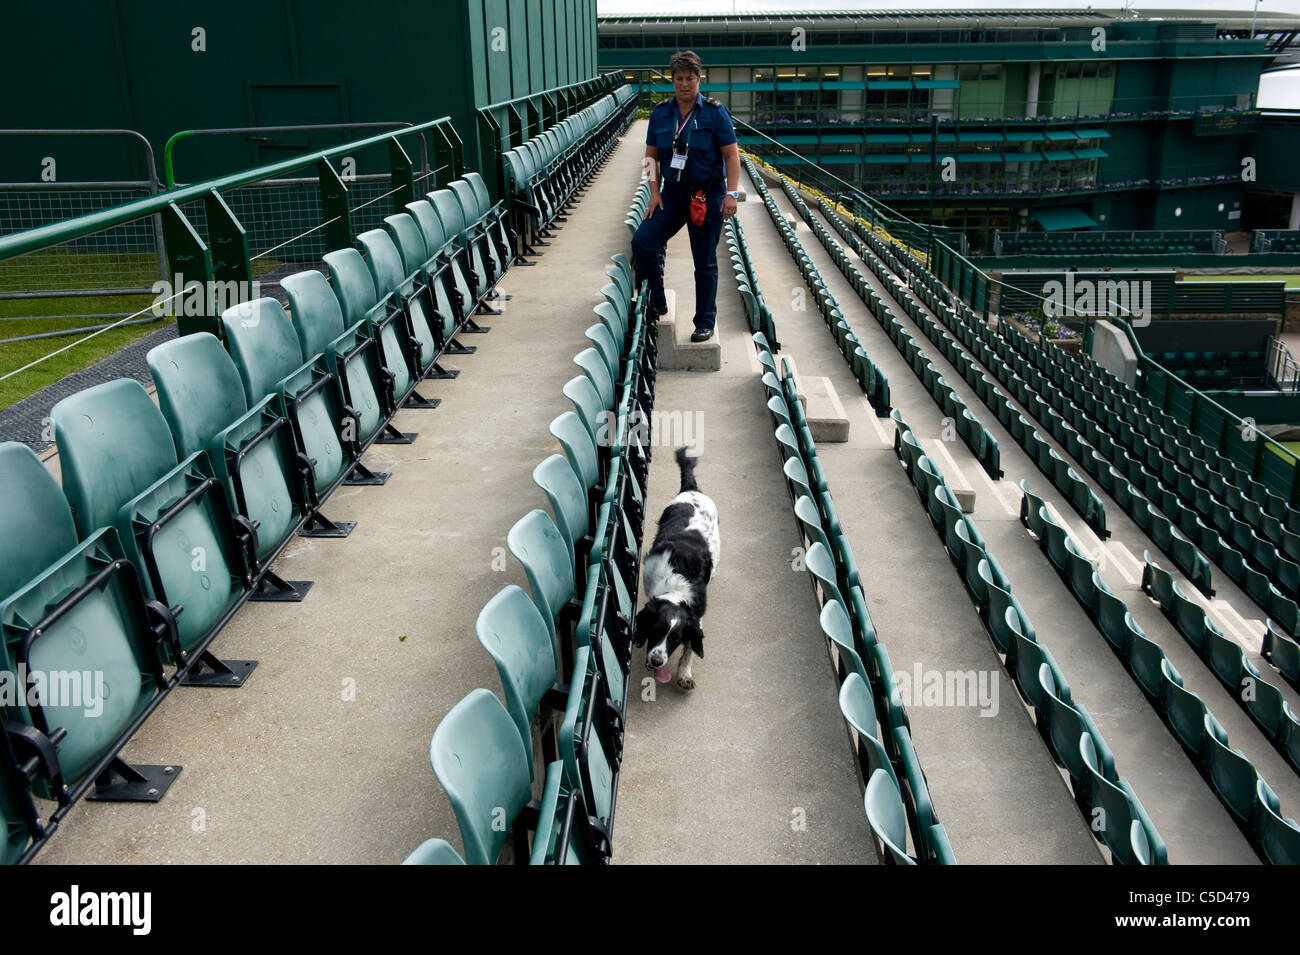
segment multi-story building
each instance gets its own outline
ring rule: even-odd
[[[1074,11],[839,13],[681,17],[601,17],[598,28],[599,69],[623,69],[649,100],[672,94],[666,64],[673,50],[694,49],[707,65],[703,90],[726,101],[736,119],[752,126],[744,144],[764,152],[759,131],[899,209],[932,212],[936,220],[966,234],[977,251],[994,233],[1028,228],[1239,229],[1253,192],[1266,180],[1275,191],[1300,192],[1300,177],[1280,138],[1294,135],[1296,121],[1263,116],[1255,105],[1261,72],[1286,56],[1300,31],[1300,16],[1272,14],[1251,24],[1250,14],[1162,11],[1162,17]],[[1295,228],[1272,203],[1273,218],[1254,227]],[[937,118],[937,164],[931,163],[932,118]],[[775,162],[799,162],[768,144]]]

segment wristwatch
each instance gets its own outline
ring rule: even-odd
[[[738,190],[736,191],[729,191],[725,194],[738,200],[740,196],[740,191]]]

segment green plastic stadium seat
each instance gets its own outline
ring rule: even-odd
[[[1285,818],[1281,815],[1277,798],[1264,780],[1260,778],[1257,782],[1257,803],[1258,821],[1257,828],[1261,847],[1268,861],[1276,865],[1300,865],[1300,827],[1294,819]]]
[[[431,766],[448,797],[459,824],[467,864],[488,865],[496,863],[511,828],[520,826],[520,817],[531,796],[529,758],[515,722],[490,690],[474,689],[448,712],[435,730],[430,747]],[[516,850],[523,843],[516,830]],[[503,811],[505,825],[497,825]]]
[[[100,711],[63,700],[37,706],[20,692],[5,712],[6,719],[35,729],[48,738],[62,728],[67,734],[58,745],[57,759],[32,780],[32,789],[41,797],[77,799],[94,781],[96,764],[110,760],[130,737],[134,722],[157,704],[166,687],[158,647],[174,631],[175,621],[164,608],[149,609],[140,571],[124,557],[112,524],[92,530],[79,542],[72,510],[52,475],[26,446],[8,441],[0,445],[0,525],[6,529],[0,540],[0,626],[8,636],[0,645],[0,661],[6,671],[101,673]],[[0,804],[8,828],[2,848],[11,861],[24,851],[36,817],[17,780],[8,780]]]
[[[147,593],[167,605],[184,607],[177,619],[178,643],[166,647],[173,657],[205,646],[240,604],[251,583],[246,553],[234,535],[234,523],[220,482],[214,479],[206,453],[200,452],[178,461],[168,423],[137,380],[119,379],[78,392],[56,404],[51,412],[60,459],[64,491],[83,540],[105,525],[115,527],[129,559],[139,569]]]
[[[907,820],[901,795],[894,780],[883,770],[875,770],[869,779],[864,796],[864,806],[869,823],[886,854],[886,861],[901,865],[915,865],[917,861],[907,854]]]
[[[324,275],[314,269],[285,277],[280,281],[286,295],[303,356],[309,361],[323,355],[330,370],[340,381],[347,407],[355,412],[357,441],[364,446],[375,440],[395,410],[376,342],[363,320],[345,328],[342,310]]]
[[[476,622],[476,633],[480,643],[494,660],[504,689],[507,709],[519,730],[526,747],[532,749],[531,725],[542,702],[556,684],[558,653],[553,628],[541,615],[537,607],[522,589],[509,584],[491,598],[481,611]],[[530,758],[530,778],[532,774],[532,762]]]
[[[897,787],[897,779],[894,768],[884,747],[878,738],[879,730],[871,690],[866,680],[859,673],[850,673],[840,687],[839,703],[842,714],[857,735],[860,761],[864,777],[869,778],[878,769],[885,771]]]
[[[1132,828],[1134,822],[1142,820],[1145,814],[1127,784],[1115,785],[1100,772],[1097,754],[1091,735],[1084,733],[1079,738],[1079,747],[1086,773],[1091,805],[1104,811],[1096,817],[1104,821],[1099,836],[1110,850],[1115,863],[1126,865],[1140,864],[1144,861],[1135,850]],[[1149,845],[1146,855],[1156,864],[1164,864],[1166,855],[1163,842],[1152,828],[1145,832]]]
[[[532,598],[544,619],[552,626],[569,610],[574,610],[575,581],[573,553],[562,534],[545,511],[534,509],[514,524],[507,533],[507,547],[523,566],[532,592]]]
[[[589,827],[581,824],[582,792],[570,780],[564,763],[558,760],[548,765],[539,812],[539,819],[534,838],[530,865],[596,865],[601,860],[591,842]]]
[[[170,428],[178,456],[185,457],[205,451],[224,487],[231,510],[248,518],[247,532],[255,537],[254,561],[266,565],[289,541],[304,518],[307,505],[290,422],[276,411],[274,398],[266,396],[250,410],[236,366],[219,341],[209,333],[197,333],[171,340],[150,350],[147,360],[156,388],[160,408]]]
[[[225,338],[240,375],[250,408],[269,395],[275,398],[277,407],[292,423],[297,447],[309,472],[307,483],[313,507],[347,477],[359,454],[356,442],[346,436],[344,421],[346,404],[340,382],[323,357],[309,356],[305,364],[297,336],[287,315],[275,299],[262,299],[229,308],[221,315]]]
[[[1203,756],[1215,791],[1226,806],[1239,822],[1245,825],[1251,825],[1257,798],[1256,784],[1259,779],[1256,769],[1241,751],[1229,748],[1227,733],[1208,711],[1204,716],[1204,745]]]
[[[537,465],[533,472],[533,480],[546,494],[555,517],[555,522],[575,559],[577,568],[585,567],[584,560],[590,549],[590,516],[585,489],[566,458],[559,455],[552,455]]]

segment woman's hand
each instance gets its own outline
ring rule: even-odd
[[[652,217],[656,209],[661,209],[663,205],[661,197],[658,191],[653,191],[643,216],[643,221],[647,220]]]
[[[724,221],[730,218],[736,214],[738,205],[737,200],[734,196],[728,194],[723,196],[722,207],[722,217]]]

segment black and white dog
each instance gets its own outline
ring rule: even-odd
[[[697,459],[688,457],[684,448],[677,451],[676,458],[681,474],[680,492],[663,511],[651,549],[643,561],[643,585],[648,600],[635,620],[635,646],[648,645],[646,664],[660,684],[670,682],[668,659],[679,646],[683,647],[677,670],[677,684],[689,691],[695,686],[691,668],[693,656],[704,656],[701,620],[706,610],[706,590],[720,560],[720,535],[718,513],[715,503],[698,489],[694,474]]]

